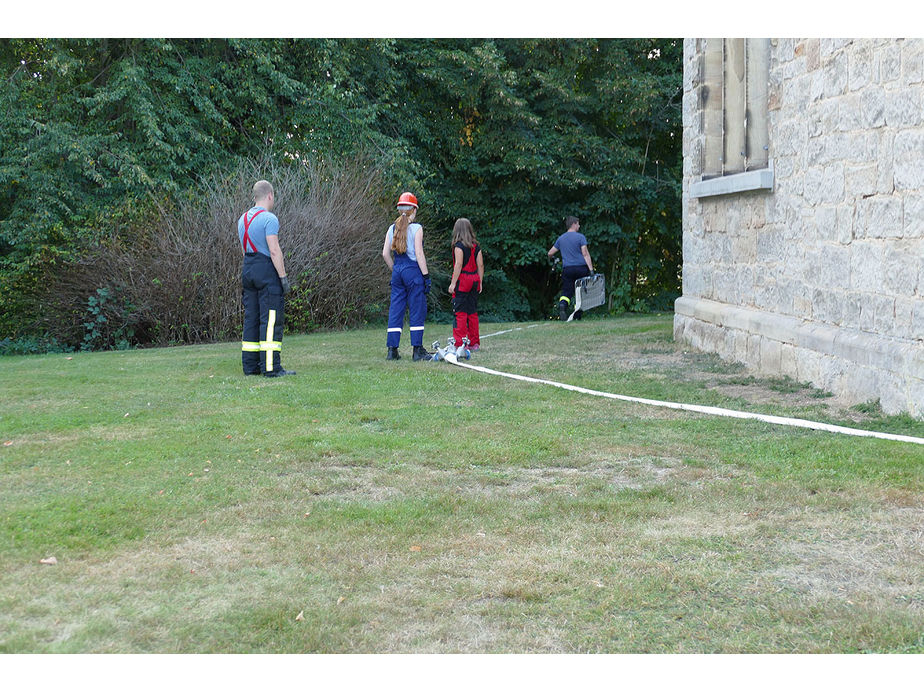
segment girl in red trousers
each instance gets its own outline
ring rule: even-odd
[[[455,325],[453,331],[453,338],[456,345],[461,345],[464,337],[468,337],[470,350],[480,349],[479,323],[477,310],[478,298],[483,286],[484,267],[481,249],[476,240],[471,222],[465,218],[458,218],[454,225],[452,242],[453,252],[453,272],[448,291],[453,295],[453,310],[455,314]]]

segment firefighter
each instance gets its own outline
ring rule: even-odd
[[[478,350],[480,346],[478,307],[478,299],[483,287],[484,266],[481,248],[477,242],[471,222],[466,218],[458,218],[454,224],[452,241],[453,261],[453,270],[448,290],[453,298],[452,305],[455,318],[453,337],[455,344],[462,345],[464,337],[468,337],[472,352]]]
[[[593,264],[588,250],[586,237],[579,232],[580,225],[577,217],[570,216],[565,219],[566,232],[560,235],[548,252],[548,257],[552,258],[560,249],[562,256],[562,291],[559,302],[559,314],[562,321],[568,320],[575,294],[575,280],[593,275]],[[578,311],[574,317],[580,320],[582,311]]]
[[[387,333],[387,360],[401,359],[398,350],[404,322],[404,314],[407,309],[410,326],[410,339],[413,350],[413,361],[430,360],[432,355],[423,347],[423,334],[427,308],[427,299],[431,286],[426,260],[423,249],[423,227],[414,221],[418,207],[417,198],[409,192],[403,192],[398,199],[397,208],[400,214],[386,232],[382,253],[384,261],[392,272],[390,304]]]
[[[271,377],[295,375],[295,371],[285,370],[281,365],[281,346],[284,323],[284,296],[291,291],[285,268],[283,254],[278,241],[279,220],[272,212],[275,202],[273,187],[267,180],[260,180],[253,185],[254,206],[242,215],[238,222],[238,233],[243,255],[242,282],[242,299],[244,310],[242,349],[242,362],[244,374]]]

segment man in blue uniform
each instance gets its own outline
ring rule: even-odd
[[[570,313],[575,294],[575,280],[593,275],[593,264],[588,250],[586,237],[579,232],[580,225],[577,217],[570,216],[565,219],[566,232],[558,238],[548,252],[549,259],[561,250],[562,257],[562,290],[559,302],[559,312],[561,321],[567,320]],[[581,310],[573,317],[581,319]]]
[[[281,367],[281,346],[284,323],[284,296],[290,290],[281,249],[278,240],[279,220],[272,212],[274,204],[274,193],[272,185],[268,181],[260,180],[253,186],[254,206],[239,218],[238,233],[243,253],[242,286],[242,299],[244,310],[242,349],[242,364],[245,375],[263,375],[267,377],[276,377],[296,374]]]

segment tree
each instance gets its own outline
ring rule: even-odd
[[[279,163],[353,158],[361,152],[382,174],[381,200],[392,200],[405,188],[417,192],[436,271],[447,271],[449,234],[456,217],[471,218],[487,253],[488,273],[481,311],[490,317],[522,318],[547,314],[558,286],[544,255],[569,213],[580,216],[598,267],[608,274],[611,309],[668,308],[679,291],[681,138],[680,120],[681,42],[675,39],[423,39],[412,41],[384,39],[182,39],[18,39],[0,41],[0,288],[5,296],[41,296],[43,275],[64,259],[81,257],[122,228],[126,234],[152,214],[194,194],[204,181],[263,154]],[[29,329],[23,301],[5,298],[0,309],[0,329],[6,334]]]

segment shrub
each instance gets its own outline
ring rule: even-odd
[[[377,305],[385,294],[387,277],[379,257],[383,222],[391,211],[379,199],[379,171],[365,159],[354,159],[337,166],[321,162],[291,162],[283,166],[265,161],[243,163],[234,170],[204,181],[197,190],[173,205],[160,207],[149,221],[126,230],[115,228],[104,243],[49,277],[43,328],[50,338],[65,344],[87,348],[110,348],[136,345],[164,345],[238,339],[242,320],[240,277],[242,256],[237,234],[237,219],[252,203],[252,184],[261,177],[273,182],[280,225],[280,242],[293,289],[287,300],[287,332],[356,326],[375,316],[367,307]]]

